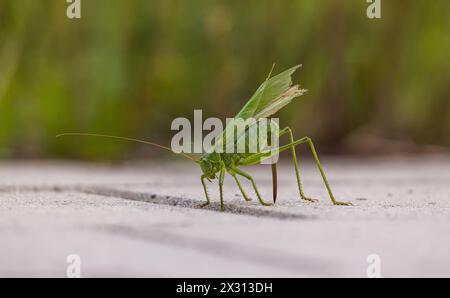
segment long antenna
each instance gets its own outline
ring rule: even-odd
[[[155,143],[137,139],[125,137],[101,134],[85,133],[64,133],[56,136],[57,138],[67,136],[84,136],[99,137],[115,139],[141,143],[157,147],[163,149],[167,150],[175,154],[177,154],[189,159],[195,162],[197,162],[197,160],[183,153],[175,153],[171,148]]]

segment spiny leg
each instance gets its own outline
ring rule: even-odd
[[[253,178],[248,174],[244,172],[237,168],[233,168],[232,170],[237,174],[246,178],[250,181],[253,187],[259,201],[262,205],[267,206],[271,206],[274,205],[270,203],[266,203],[262,198],[255,183]]]
[[[226,167],[222,166],[220,172],[219,180],[220,198],[220,205],[221,211],[224,211],[223,194],[223,187],[225,172],[225,168]]]
[[[201,177],[201,181],[204,189],[205,195],[207,202],[204,203],[199,205],[200,208],[203,208],[209,205],[210,205],[210,200],[207,188],[205,181],[206,177],[207,176],[203,175]]]
[[[291,138],[291,143],[285,146],[280,147],[281,150],[278,150],[281,152],[285,150],[290,147],[296,146],[302,144],[308,144],[313,154],[316,164],[319,170],[328,192],[331,199],[334,205],[345,205],[343,206],[353,205],[350,203],[340,202],[336,201],[332,192],[329,184],[323,169],[312,141],[309,137],[305,137],[296,141],[293,140],[292,133],[291,129],[288,127],[280,131],[279,136],[289,133]],[[298,185],[299,185],[300,193],[302,194],[301,184],[297,166],[297,163],[295,155],[295,150],[293,150],[295,168],[296,170]]]
[[[305,138],[307,144],[309,145],[315,160],[317,166],[320,172],[327,189],[330,197],[334,205],[340,205],[347,206],[352,205],[352,203],[346,202],[340,202],[336,201],[332,192],[329,184],[321,164],[320,162],[312,140],[308,137]]]
[[[232,174],[232,177],[235,179],[236,183],[238,186],[241,192],[241,193],[246,201],[251,201],[252,199],[247,195],[238,179],[236,175],[237,174]]]
[[[289,127],[287,127],[281,131],[280,132],[280,136],[285,134],[286,133],[290,134],[289,135],[290,143],[292,143],[291,150],[293,159],[297,182],[300,195],[300,199],[311,202],[316,202],[319,200],[309,198],[304,194],[299,172],[298,165],[295,148],[294,141],[294,139],[292,131]],[[305,141],[306,143],[306,138]]]

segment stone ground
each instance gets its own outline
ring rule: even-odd
[[[450,277],[450,157],[409,157],[411,158],[340,159],[324,158],[325,168],[337,198],[355,203],[354,207],[337,207],[331,205],[318,173],[310,160],[306,160],[301,170],[306,194],[321,200],[313,204],[299,201],[292,164],[283,163],[279,170],[279,197],[276,207],[261,207],[255,202],[245,202],[231,179],[227,177],[225,190],[226,212],[219,212],[217,184],[211,185],[210,190],[215,202],[210,209],[197,209],[196,204],[203,201],[203,192],[199,178],[200,172],[194,165],[161,161],[155,162],[136,162],[118,165],[110,165],[48,161],[34,162],[0,162],[0,277],[47,276],[66,277],[66,257],[77,253],[81,259],[81,272],[84,277],[366,277],[368,255],[377,254],[381,259],[381,274],[385,277]],[[270,167],[261,166],[250,169],[267,200],[271,198],[271,182]],[[248,193],[252,193],[249,185],[245,183]]]

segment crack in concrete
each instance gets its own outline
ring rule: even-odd
[[[0,186],[0,193],[25,193],[46,192],[55,192],[70,191],[75,189],[78,187],[68,186],[44,185],[7,185],[5,186]]]
[[[210,206],[202,208],[199,205],[204,202],[180,197],[160,195],[155,193],[136,192],[116,189],[108,186],[100,185],[85,186],[77,185],[43,185],[39,186],[31,185],[23,185],[19,186],[6,186],[0,187],[0,193],[28,193],[51,192],[59,193],[64,192],[76,192],[103,196],[162,205],[210,211],[215,212],[221,212],[219,202],[211,202]],[[224,212],[239,215],[258,217],[272,218],[284,220],[296,220],[315,219],[315,216],[309,216],[302,214],[278,211],[271,208],[242,206],[231,203],[226,203]]]
[[[119,198],[129,200],[171,206],[175,206],[185,208],[198,209],[216,212],[222,212],[220,209],[220,204],[217,202],[211,202],[210,206],[203,208],[199,206],[202,202],[194,200],[179,197],[158,195],[157,194],[119,190],[107,187],[90,187],[78,190],[79,192],[109,197]],[[255,207],[257,208],[240,206],[232,203],[227,203],[225,206],[225,213],[230,213],[238,215],[272,218],[284,220],[297,220],[314,219],[315,217],[302,214],[292,213],[277,211],[270,208]]]

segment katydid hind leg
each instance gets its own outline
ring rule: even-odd
[[[304,194],[303,187],[300,176],[295,147],[293,134],[291,129],[288,127],[283,130],[282,130],[281,134],[285,134],[286,132],[289,136],[290,142],[292,144],[291,149],[292,157],[293,159],[296,176],[299,191],[300,197],[302,200],[310,202],[316,202],[319,200],[313,199],[308,197]],[[305,137],[305,139],[298,140],[302,143],[307,141]]]
[[[346,206],[350,206],[353,204],[349,202],[342,202],[336,201],[336,200],[332,192],[331,188],[327,179],[324,171],[317,154],[313,141],[308,137],[306,137],[306,142],[309,146],[321,175],[325,184],[330,197],[334,205]]]
[[[305,137],[294,142],[292,130],[288,127],[281,131],[280,135],[287,133],[289,133],[290,141],[292,145],[292,152],[294,163],[297,179],[300,195],[302,199],[310,201],[316,201],[306,197],[303,192],[302,186],[298,169],[298,165],[295,150],[295,146],[302,144],[308,144],[313,155],[316,164],[322,177],[324,183],[329,194],[331,200],[334,205],[338,205],[347,206],[352,205],[351,203],[343,202],[336,201],[322,166],[319,159],[312,140],[308,137]]]

